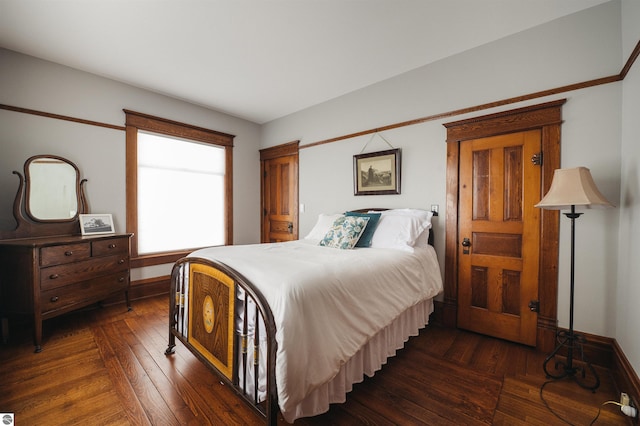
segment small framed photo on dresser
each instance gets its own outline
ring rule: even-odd
[[[79,217],[80,221],[81,233],[83,235],[110,234],[115,232],[112,216],[112,214],[80,214]]]

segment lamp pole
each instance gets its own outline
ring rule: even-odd
[[[568,338],[572,340],[574,339],[574,290],[575,286],[574,282],[575,278],[575,220],[583,213],[575,213],[575,205],[571,205],[571,213],[564,213],[571,221],[571,242],[570,263],[571,261],[570,270],[570,312],[569,333]],[[566,369],[576,372],[572,365],[573,357],[573,345],[568,345],[567,365]]]
[[[600,386],[600,380],[593,366],[586,360],[583,350],[584,336],[574,333],[574,290],[575,268],[575,220],[583,214],[575,212],[575,205],[571,204],[571,213],[564,213],[571,221],[571,254],[570,259],[571,263],[570,268],[570,318],[568,331],[558,331],[557,336],[559,343],[552,353],[546,358],[543,364],[543,368],[547,376],[554,379],[560,379],[566,377],[571,377],[583,388],[594,391]],[[585,379],[586,368],[582,367],[573,367],[573,354],[574,348],[579,348],[581,353],[581,358],[593,375],[596,381],[592,384],[588,383]],[[567,347],[567,354],[566,363],[561,361],[555,361],[555,370],[560,370],[559,367],[562,367],[560,374],[551,374],[548,369],[547,365],[563,347]],[[581,378],[575,374],[581,371]]]

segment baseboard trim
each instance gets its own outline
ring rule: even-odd
[[[145,298],[157,296],[169,293],[170,285],[170,276],[163,276],[140,280],[132,281],[129,290],[129,302]],[[102,304],[106,306],[120,303],[124,303],[124,297],[121,295],[114,295],[102,302]],[[133,308],[135,309],[135,304],[132,304]]]
[[[130,286],[129,293],[130,300],[135,300],[169,293],[171,276],[167,275],[168,276],[163,276],[133,281]]]
[[[591,364],[606,368],[611,369],[613,365],[613,349],[614,339],[586,333],[575,331],[575,334],[581,335],[585,340],[583,344],[583,349],[585,357]]]
[[[613,349],[613,364],[610,369],[612,373],[615,382],[621,392],[626,392],[634,402],[635,407],[639,407],[640,399],[640,380],[637,373],[636,373],[616,340],[613,340],[612,351]]]

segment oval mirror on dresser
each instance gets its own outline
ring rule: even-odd
[[[60,157],[48,155],[41,155],[30,158],[25,165],[26,187],[26,212],[35,221],[70,221],[77,217],[80,202],[79,197],[80,189],[79,170],[72,162]]]
[[[12,171],[19,179],[18,188],[13,207],[13,215],[17,224],[16,228],[11,231],[0,231],[0,239],[70,234],[80,234],[79,214],[88,213],[88,209],[84,192],[84,185],[87,180],[80,178],[80,172],[77,166],[68,159],[54,155],[35,155],[26,160],[24,166],[24,174],[17,171]]]

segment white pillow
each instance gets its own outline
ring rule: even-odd
[[[416,209],[404,208],[406,209],[391,209],[387,211],[386,210],[387,214],[391,214],[406,215],[415,216],[422,220],[426,220],[430,223],[425,229],[416,239],[412,245],[414,247],[425,247],[430,246],[428,242],[431,226],[431,220],[433,216],[433,212],[428,210]]]
[[[414,209],[406,208],[404,209],[392,209],[386,210],[379,212],[383,215],[401,215],[414,216],[420,219],[430,222],[433,215],[431,211],[419,209]]]
[[[419,235],[414,244],[413,247],[420,247],[424,248],[430,246],[429,241],[429,237],[431,226],[430,226],[426,229]]]
[[[320,214],[316,223],[310,233],[304,237],[304,239],[319,240],[323,239],[326,234],[329,230],[337,218],[343,215],[341,214]]]
[[[378,227],[373,235],[371,247],[376,248],[390,248],[413,252],[413,247],[417,239],[423,232],[431,227],[430,215],[426,215],[421,211],[417,213],[405,211],[397,212],[397,210],[391,213],[382,212]]]

